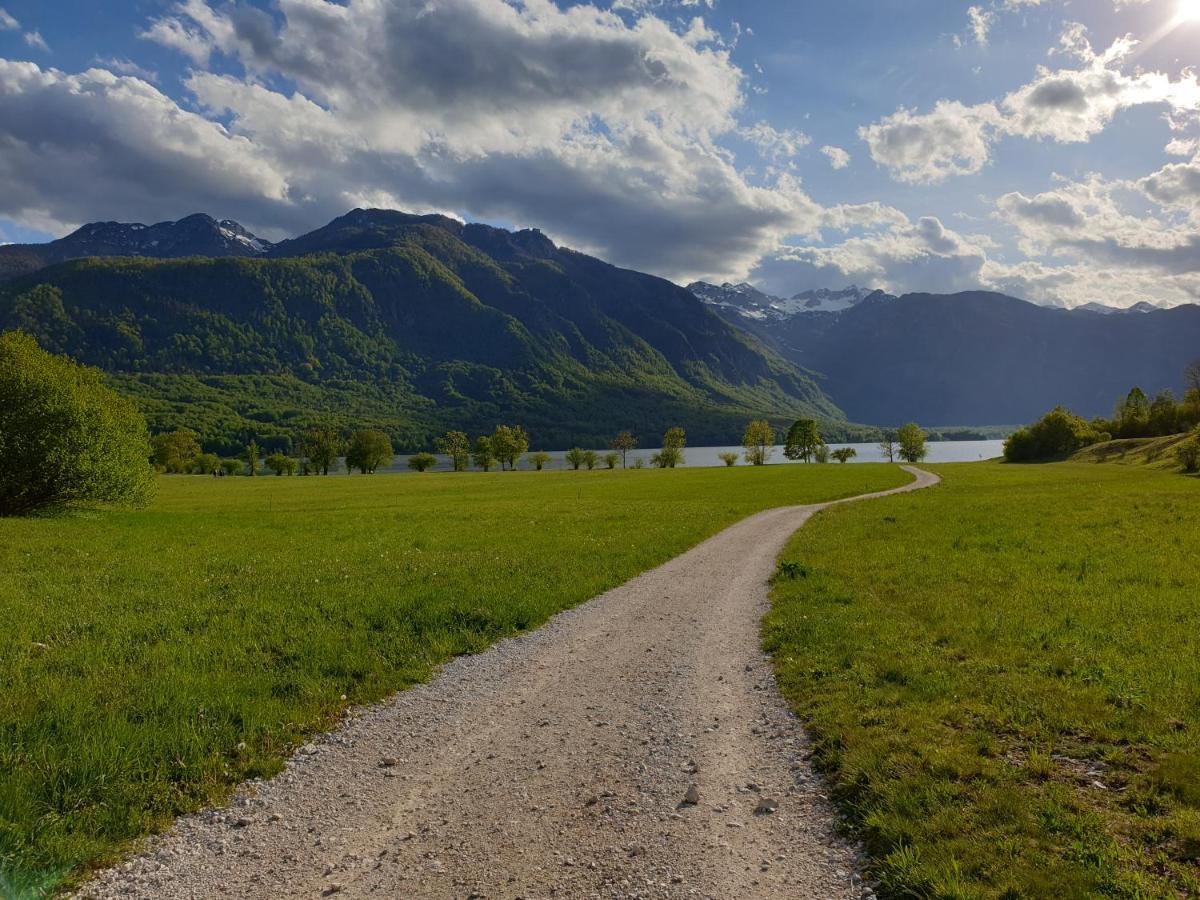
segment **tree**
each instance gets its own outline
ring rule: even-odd
[[[519,458],[528,451],[529,443],[528,435],[523,427],[498,425],[490,439],[492,451],[502,468],[515,469]]]
[[[1187,365],[1184,373],[1185,385],[1188,391],[1195,391],[1200,392],[1200,358]]]
[[[662,448],[658,453],[654,454],[651,460],[652,464],[660,468],[673,468],[684,463],[684,456],[683,451],[686,444],[686,434],[683,428],[677,427],[671,427],[664,435]]]
[[[471,460],[471,446],[468,435],[461,431],[448,431],[437,443],[439,451],[450,457],[454,472],[465,471]]]
[[[347,469],[358,468],[362,474],[374,474],[380,465],[388,465],[392,460],[394,455],[391,442],[386,433],[373,429],[365,429],[354,432],[347,447],[346,454]]]
[[[609,470],[613,470],[620,459],[620,454],[614,451],[605,454],[602,459]]]
[[[810,418],[803,418],[796,421],[789,430],[785,443],[784,455],[792,461],[801,460],[807,463],[812,459],[818,447],[824,444],[817,425],[816,421]]]
[[[490,437],[480,436],[476,441],[473,449],[471,455],[475,465],[486,472],[491,470],[495,466],[497,462],[492,446]]]
[[[294,475],[298,467],[297,461],[288,455],[281,452],[269,454],[264,461],[267,468],[271,469],[277,476],[290,475]]]
[[[1115,436],[1122,438],[1144,437],[1149,431],[1150,411],[1150,403],[1145,393],[1138,387],[1134,387],[1116,409],[1116,429]]]
[[[895,431],[890,430],[885,430],[878,446],[882,456],[888,463],[894,463],[897,454],[896,437]]]
[[[220,464],[221,469],[227,475],[231,476],[236,475],[241,472],[243,465],[241,460],[234,458],[228,458],[222,460]]]
[[[174,474],[191,472],[196,458],[201,452],[201,447],[194,432],[183,428],[175,431],[157,434],[151,438],[154,463],[163,472]]]
[[[614,439],[611,446],[613,450],[619,452],[621,456],[622,468],[626,468],[627,457],[627,453],[637,447],[637,441],[630,431],[626,430],[619,433]]]
[[[206,453],[200,453],[192,462],[191,470],[194,474],[205,475],[210,475],[215,474],[220,467],[220,459],[216,454]]]
[[[549,454],[542,451],[538,451],[530,456],[530,461],[534,464],[536,471],[542,471],[547,463],[550,462],[551,458]]]
[[[598,454],[593,450],[583,450],[583,460],[584,464],[588,470],[593,470],[599,460]]]
[[[1170,390],[1164,390],[1155,397],[1150,406],[1148,418],[1148,431],[1150,435],[1157,436],[1173,435],[1180,431],[1180,408]]]
[[[108,503],[134,506],[146,504],[154,491],[154,472],[149,463],[151,448],[145,420],[133,404],[107,387],[99,370],[77,365],[68,358],[44,352],[33,338],[19,331],[0,334],[0,515],[19,515],[76,504]]]
[[[900,457],[908,463],[917,463],[923,460],[927,454],[927,433],[914,423],[907,423],[898,430],[897,435]]]
[[[773,451],[775,439],[774,431],[766,419],[752,421],[747,425],[743,437],[746,461],[757,466],[765,465],[769,459]]]
[[[1187,473],[1195,473],[1200,470],[1200,428],[1187,439],[1176,447],[1175,451],[1176,457],[1183,471]]]
[[[252,440],[245,448],[239,457],[246,463],[249,477],[257,474],[259,463],[259,449],[256,443]]]
[[[838,463],[843,464],[847,463],[851,459],[857,457],[857,452],[855,448],[849,447],[842,447],[833,451],[831,455]]]
[[[735,452],[722,452],[718,454],[718,458],[728,467],[735,466],[739,459],[739,454]]]
[[[342,451],[342,442],[337,432],[331,429],[320,427],[306,429],[298,442],[300,455],[304,463],[304,471],[316,474],[328,475],[331,470],[337,470],[340,455]]]
[[[408,467],[418,472],[424,472],[430,469],[436,464],[437,460],[435,456],[426,452],[422,452],[411,456],[408,460]]]
[[[830,459],[830,451],[828,445],[823,442],[818,445],[814,451],[813,456],[814,461],[819,464],[827,464]]]
[[[1027,462],[1063,458],[1086,446],[1111,439],[1109,434],[1098,431],[1094,425],[1061,407],[1057,407],[1032,425],[1014,432],[1004,443],[1004,456],[1007,462]]]
[[[571,465],[574,470],[579,470],[586,460],[586,451],[578,447],[574,447],[567,451],[564,457],[567,463]]]

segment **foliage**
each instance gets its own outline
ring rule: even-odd
[[[855,448],[849,447],[844,447],[834,450],[831,454],[832,458],[836,460],[839,464],[844,464],[857,456],[857,452]]]
[[[603,461],[608,469],[611,470],[615,469],[616,465],[621,459],[619,452],[611,451],[602,456]]]
[[[295,459],[285,454],[276,452],[267,456],[264,461],[266,467],[272,471],[278,476],[291,475],[295,475],[299,465]]]
[[[583,450],[583,463],[588,470],[593,470],[599,461],[599,457],[595,450]]]
[[[900,428],[897,433],[898,451],[900,458],[909,463],[920,463],[927,454],[927,434],[917,423],[907,423]]]
[[[240,458],[246,465],[247,475],[252,476],[256,475],[259,467],[260,451],[256,442],[252,441],[243,450]]]
[[[1025,462],[1063,458],[1086,446],[1108,440],[1109,436],[1096,431],[1093,425],[1061,407],[1057,407],[1040,420],[1027,428],[1019,429],[1006,440],[1004,447],[1004,458],[1010,462]]]
[[[883,435],[878,445],[881,454],[886,461],[894,464],[897,454],[896,433],[891,430],[886,430]]]
[[[239,459],[235,458],[227,458],[220,461],[220,465],[221,469],[225,474],[230,476],[239,474],[242,470],[244,466],[243,462]]]
[[[728,467],[735,466],[740,457],[738,453],[734,452],[722,452],[718,454],[718,458]]]
[[[662,443],[662,448],[651,457],[651,461],[654,466],[661,468],[673,468],[684,463],[684,456],[683,451],[686,446],[686,433],[682,427],[675,426],[665,432]]]
[[[187,473],[192,471],[196,458],[201,452],[201,447],[194,432],[184,429],[154,435],[151,439],[152,452],[154,464],[160,471],[173,474]]]
[[[612,449],[620,453],[621,457],[622,467],[626,469],[627,455],[629,452],[637,447],[637,441],[635,436],[630,431],[626,430],[620,432],[614,439],[611,445]]]
[[[613,479],[552,472],[495,478],[442,475],[378,478],[162,479],[159,497],[147,511],[0,522],[0,666],[5,685],[0,702],[0,870],[12,878],[87,866],[107,860],[178,814],[220,802],[239,781],[277,774],[285,758],[314,733],[337,726],[344,712],[425,680],[443,663],[524,630],[662,563],[743,516],[777,505],[810,503],[898,485],[905,477],[881,466],[809,474],[769,468],[754,473],[683,470],[670,479],[649,471]]]
[[[105,386],[102,373],[43,351],[32,337],[16,331],[0,335],[0,516],[20,515],[77,504],[145,504],[154,490],[153,472],[148,463],[151,450],[145,420],[132,404]]]
[[[1175,452],[1177,461],[1185,473],[1195,473],[1200,471],[1200,427],[1188,439],[1180,443]]]
[[[551,461],[551,457],[549,454],[542,451],[534,452],[530,457],[530,463],[531,461],[537,471],[542,471],[547,463]]]
[[[476,441],[472,453],[472,459],[476,467],[483,469],[486,473],[496,466],[497,462],[490,438],[485,436],[480,436]]]
[[[379,466],[390,464],[394,455],[392,445],[387,435],[381,431],[373,429],[363,429],[355,432],[348,443],[346,453],[346,464],[348,469],[358,468],[362,474],[374,474]]]
[[[1188,551],[1188,536],[1200,533],[1199,483],[1158,471],[1067,463],[1032,468],[980,463],[934,467],[945,481],[936,489],[828,510],[793,538],[781,558],[804,565],[808,577],[776,582],[763,640],[775,659],[780,686],[814,738],[814,761],[832,781],[832,793],[871,855],[870,871],[893,897],[1174,897],[1200,894],[1194,841],[1199,835],[1194,785],[1200,766],[1200,572]]]
[[[414,455],[409,458],[408,463],[409,468],[419,472],[425,472],[433,467],[437,461],[436,457],[431,454],[426,452],[422,452]]]
[[[336,471],[339,464],[339,457],[342,451],[342,442],[337,432],[331,428],[321,427],[311,427],[302,434],[298,443],[304,473],[328,475],[331,470]]]
[[[809,418],[803,418],[796,421],[790,428],[785,441],[784,455],[791,460],[809,462],[815,454],[818,448],[824,445],[824,441],[821,435],[816,420]]]
[[[565,461],[571,466],[573,470],[579,470],[583,465],[586,459],[586,451],[578,447],[573,447],[564,454]]]
[[[520,426],[497,425],[490,439],[492,451],[503,469],[515,470],[520,457],[528,451],[529,443],[529,438],[524,428]]]
[[[439,439],[437,445],[440,452],[450,457],[454,472],[462,472],[468,467],[471,457],[471,447],[468,435],[461,431],[448,431],[443,437]]]
[[[746,461],[757,466],[765,465],[769,460],[774,448],[775,438],[774,430],[766,419],[751,421],[747,426],[742,439],[742,444],[745,449]]]
[[[830,459],[830,450],[827,444],[821,442],[816,448],[813,454],[813,461],[819,464],[827,464]]]
[[[195,457],[192,463],[190,471],[194,474],[203,475],[209,475],[213,474],[219,470],[221,465],[221,460],[216,454],[206,453],[201,453]]]

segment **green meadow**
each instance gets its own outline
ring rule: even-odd
[[[1154,469],[1077,463],[1031,466],[983,464],[929,467],[944,477],[944,484],[923,492],[827,510],[794,537],[782,557],[764,637],[789,700],[815,736],[815,763],[833,779],[835,799],[873,856],[873,873],[887,897],[1200,897],[1200,480]]]
[[[147,508],[0,521],[0,669],[0,894],[32,893],[64,884],[185,812],[222,797],[240,780],[278,772],[289,751],[313,733],[332,727],[348,706],[372,701],[427,678],[440,663],[531,627],[679,553],[736,520],[766,507],[830,499],[900,485],[910,477],[893,466],[860,465],[762,468],[307,478],[160,477],[157,500]]]

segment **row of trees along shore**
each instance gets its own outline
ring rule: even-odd
[[[1174,452],[1181,468],[1188,472],[1200,471],[1200,359],[1188,366],[1184,373],[1186,388],[1183,399],[1177,401],[1172,391],[1162,391],[1151,400],[1140,387],[1135,387],[1116,405],[1112,418],[1097,417],[1089,421],[1061,406],[1055,408],[1036,422],[1013,433],[1005,443],[1004,458],[1011,462],[1037,462],[1064,458],[1088,446],[1113,440],[1157,438],[1189,435],[1175,445]]]

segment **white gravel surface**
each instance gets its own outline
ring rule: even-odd
[[[428,683],[351,714],[340,728],[302,748],[275,779],[242,785],[231,805],[182,818],[135,859],[101,873],[81,890],[80,897],[263,898],[327,896],[409,898],[843,898],[872,896],[859,875],[857,850],[836,835],[825,787],[807,763],[806,737],[776,691],[771,668],[760,647],[760,621],[768,603],[767,582],[783,545],[822,505],[777,508],[746,519],[672,560],[526,634],[450,664]],[[932,486],[937,476],[909,468],[916,480],[899,491]]]

